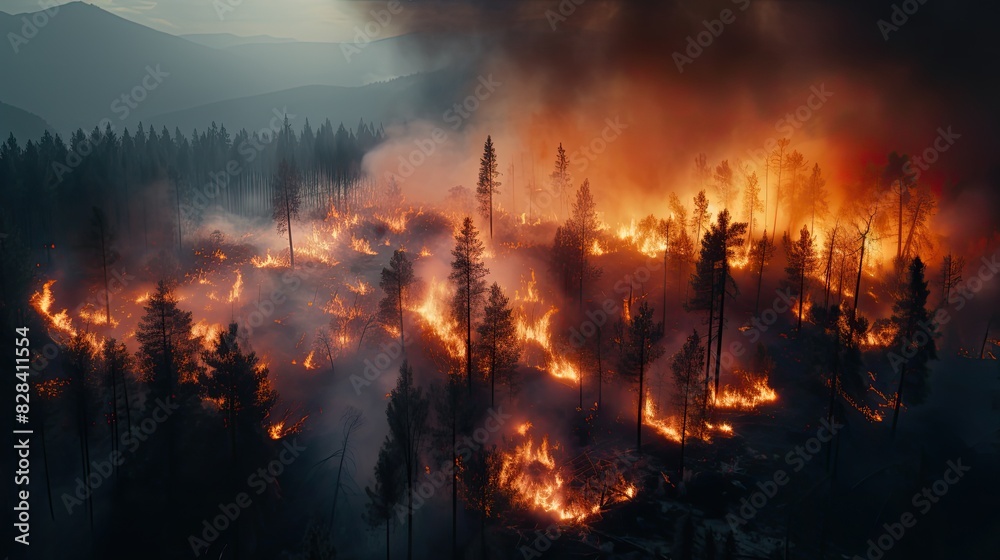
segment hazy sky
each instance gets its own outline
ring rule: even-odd
[[[352,39],[354,26],[364,22],[355,14],[367,12],[367,2],[352,0],[90,0],[87,2],[122,17],[161,31],[177,35],[195,33],[228,33],[245,36],[262,34],[308,41],[348,41]],[[0,10],[10,13],[33,12],[50,5],[51,0],[0,0]],[[384,7],[386,2],[372,3],[372,7]],[[59,4],[67,3],[62,0],[55,0]]]

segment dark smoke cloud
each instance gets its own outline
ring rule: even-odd
[[[503,1],[416,0],[404,3],[396,32],[410,32],[421,38],[425,56],[439,56],[444,52],[476,53],[470,68],[502,74],[510,85],[502,96],[517,100],[498,112],[480,112],[475,119],[495,130],[503,126],[547,161],[561,135],[572,138],[574,128],[585,140],[598,132],[583,120],[599,121],[620,111],[629,116],[634,131],[617,148],[635,158],[617,172],[639,187],[688,181],[692,155],[706,151],[711,161],[741,156],[775,134],[775,121],[804,102],[812,86],[826,83],[838,96],[793,139],[793,144],[840,182],[857,181],[866,163],[884,164],[889,151],[918,154],[933,144],[938,128],[951,126],[962,139],[923,175],[948,200],[959,197],[962,188],[996,185],[1000,169],[994,157],[1000,113],[994,101],[1000,92],[997,63],[1000,47],[991,39],[994,9],[938,0],[895,2],[898,24],[907,9],[906,21],[885,36],[878,20],[893,23],[894,2],[734,0],[639,2],[597,0]],[[733,21],[679,73],[674,58],[713,21],[721,18],[724,10],[732,10]],[[379,3],[359,3],[359,18]]]

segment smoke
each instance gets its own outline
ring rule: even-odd
[[[925,3],[896,30],[883,35],[879,20],[892,22],[893,8],[888,3],[842,2],[835,3],[738,0],[643,2],[588,0],[493,2],[428,0],[405,2],[394,32],[414,34],[424,56],[436,60],[446,52],[466,52],[464,85],[453,92],[457,105],[473,92],[479,79],[487,75],[503,84],[453,130],[441,120],[390,132],[391,140],[365,163],[378,174],[399,174],[400,164],[437,125],[447,133],[447,140],[420,161],[403,186],[410,196],[436,200],[447,186],[473,183],[483,140],[492,134],[507,181],[518,189],[532,180],[544,184],[560,142],[572,156],[574,184],[589,177],[609,222],[636,214],[630,208],[665,209],[665,193],[694,194],[691,167],[695,155],[706,152],[709,163],[741,160],[763,177],[763,165],[753,157],[771,142],[786,136],[810,165],[819,162],[834,193],[860,180],[867,164],[884,165],[890,151],[920,156],[931,147],[941,128],[951,127],[962,139],[922,171],[922,178],[947,200],[959,196],[950,191],[982,188],[996,182],[996,166],[989,152],[994,133],[984,123],[996,123],[995,86],[982,85],[997,46],[985,45],[971,57],[962,49],[981,40],[956,7],[942,3]],[[607,122],[622,122],[621,134],[608,141]],[[364,20],[374,3],[362,3],[357,15]],[[815,91],[831,92],[818,101]]]

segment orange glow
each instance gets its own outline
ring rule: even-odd
[[[72,322],[68,314],[68,310],[64,309],[56,313],[52,313],[51,309],[54,303],[54,298],[51,289],[57,280],[49,280],[44,283],[41,291],[32,295],[30,299],[30,303],[52,328],[65,334],[71,336],[75,335],[76,331],[72,326]]]

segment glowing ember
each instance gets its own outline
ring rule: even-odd
[[[268,428],[268,435],[273,440],[278,440],[297,433],[301,432],[304,424],[309,415],[304,416],[296,422],[289,423],[288,418],[289,414],[287,412],[280,420],[272,424]]]

